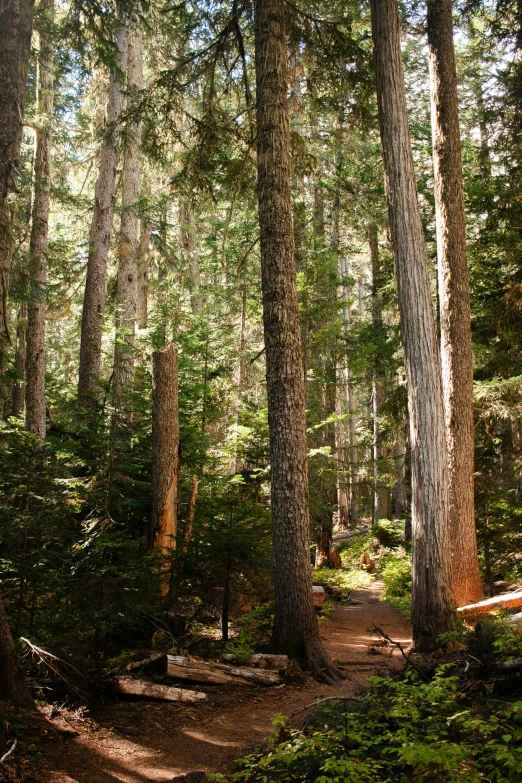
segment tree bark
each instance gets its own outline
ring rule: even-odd
[[[413,640],[416,650],[429,651],[435,648],[438,636],[452,627],[452,608],[454,600],[451,584],[451,561],[448,536],[449,506],[444,415],[440,356],[431,293],[426,251],[418,202],[407,115],[397,0],[371,0],[372,31],[379,117],[392,245],[395,262],[402,335],[405,354],[408,389],[412,464],[412,534],[413,538],[412,611]]]
[[[162,551],[166,558],[170,557],[176,546],[178,511],[179,448],[177,347],[169,344],[163,348],[153,353],[152,382],[152,401],[153,405],[152,418],[152,520],[154,536],[154,546]],[[168,592],[170,568],[170,564],[167,570],[163,567],[162,588],[163,593]]]
[[[37,135],[34,180],[34,195],[30,244],[30,273],[31,295],[28,308],[26,343],[26,381],[25,385],[26,405],[26,425],[28,430],[34,433],[40,443],[46,436],[45,355],[47,265],[50,200],[52,128],[53,118],[54,82],[53,72],[54,62],[50,25],[54,18],[54,0],[43,0],[40,4],[39,54],[38,61],[38,104],[39,124]]]
[[[9,390],[5,378],[7,356],[10,340],[7,308],[12,240],[9,194],[17,189],[27,80],[28,76],[34,8],[34,0],[12,0],[0,3],[0,209],[0,416],[3,415],[5,403],[9,395]]]
[[[116,33],[116,42],[118,49],[118,66],[110,73],[108,94],[106,127],[101,145],[98,175],[95,192],[94,206],[89,238],[89,252],[82,315],[78,389],[80,397],[95,394],[101,371],[101,356],[103,321],[106,297],[107,264],[111,237],[119,143],[121,128],[120,121],[123,101],[122,76],[127,67],[128,31],[124,26],[120,26]]]
[[[284,19],[284,0],[255,0],[255,53],[257,96],[257,116],[258,190],[261,248],[262,286],[271,466],[271,489],[274,555],[275,618],[272,642],[275,651],[305,657],[314,672],[327,681],[336,681],[340,674],[323,651],[313,602],[309,542],[308,489],[305,396],[297,297],[292,210],[289,119],[287,99],[287,59]]]
[[[385,394],[383,373],[380,360],[376,356],[372,376],[372,423],[373,427],[372,450],[372,455],[374,478],[373,522],[390,517],[391,499],[389,488],[383,482],[381,478],[381,467],[380,463],[382,456],[379,428],[379,417]],[[376,223],[372,221],[369,227],[369,242],[371,262],[372,286],[372,320],[375,331],[378,335],[382,330],[382,310],[379,295],[380,271],[380,264],[378,240],[378,231]]]
[[[133,387],[135,351],[135,336],[138,289],[138,261],[140,237],[140,222],[138,207],[141,190],[140,151],[141,141],[141,122],[138,118],[128,124],[122,178],[122,209],[121,228],[115,309],[116,333],[114,363],[114,404],[117,415],[122,414],[130,415],[130,400]],[[127,109],[136,108],[137,94],[142,88],[143,84],[142,49],[142,35],[140,30],[131,30],[129,34],[127,69]]]
[[[26,683],[25,677],[21,669],[5,614],[3,603],[0,597],[0,700],[7,700],[20,707],[32,707],[33,702]]]
[[[150,231],[142,226],[140,240],[138,255],[138,283],[137,306],[137,321],[139,329],[145,329],[148,324],[148,284],[150,261],[149,245]]]
[[[27,306],[25,302],[20,305],[17,321],[16,341],[15,364],[15,380],[13,385],[12,396],[11,414],[16,417],[24,415],[25,409],[25,378],[26,356],[27,308]]]
[[[450,532],[453,590],[458,605],[480,600],[483,592],[478,560],[474,505],[474,432],[473,409],[473,364],[469,280],[466,249],[466,231],[456,73],[451,0],[428,0],[427,11],[433,148],[441,335],[442,377],[444,397],[450,504]]]

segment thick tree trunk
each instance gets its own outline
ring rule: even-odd
[[[15,365],[15,378],[12,391],[12,397],[11,414],[18,417],[23,415],[25,411],[25,379],[26,357],[27,308],[26,303],[22,303],[18,312],[16,338]]]
[[[50,203],[51,153],[54,87],[53,68],[53,46],[49,26],[54,18],[54,0],[42,0],[40,7],[39,53],[38,62],[38,110],[40,124],[37,130],[37,136],[34,178],[34,195],[30,244],[30,272],[31,296],[29,302],[26,341],[26,428],[35,434],[39,441],[43,441],[46,435],[45,356],[47,261]]]
[[[412,614],[413,639],[416,650],[429,651],[436,647],[438,635],[452,627],[452,609],[454,598],[451,586],[451,563],[449,533],[449,505],[443,399],[440,356],[431,293],[426,251],[417,196],[406,105],[397,0],[371,0],[372,31],[380,127],[392,244],[395,261],[400,314],[408,384],[412,465],[412,533],[413,537]]]
[[[138,261],[140,237],[140,222],[138,207],[141,190],[140,151],[141,141],[141,122],[134,120],[127,128],[128,136],[125,148],[122,178],[122,206],[121,233],[119,245],[119,258],[115,307],[116,333],[114,363],[114,403],[116,412],[130,415],[130,400],[133,387],[135,351],[135,336],[138,290]],[[142,46],[142,35],[140,30],[131,30],[129,34],[127,68],[128,109],[135,108],[138,93],[143,85]]]
[[[298,310],[292,215],[289,118],[287,100],[287,59],[284,19],[284,0],[255,0],[255,47],[258,137],[258,189],[261,247],[263,306],[269,420],[274,559],[275,617],[272,643],[275,651],[306,657],[312,669],[326,681],[336,681],[340,675],[322,648],[313,600],[310,567],[307,456],[304,383]]]
[[[12,238],[9,193],[17,190],[26,88],[28,75],[34,8],[34,0],[12,0],[0,3],[0,269],[0,416],[3,415],[6,402],[9,396],[9,389],[5,379],[7,356],[10,340],[7,308]]]
[[[152,418],[152,521],[154,537],[154,546],[162,551],[167,560],[176,548],[178,515],[179,459],[178,386],[177,348],[174,344],[169,344],[163,348],[153,353],[152,380],[152,401],[153,405]],[[170,565],[167,566],[162,578],[162,589],[164,593],[168,592],[169,584]]]
[[[196,238],[194,217],[190,197],[185,197],[180,200],[179,211],[179,221],[180,227],[179,231],[180,243],[190,288],[190,297],[192,312],[197,315],[203,308],[203,298],[201,292],[201,280],[198,257],[196,247]]]
[[[0,599],[0,700],[8,700],[21,707],[32,707],[32,699],[14,647],[12,638],[5,614],[2,600]]]
[[[107,122],[101,146],[98,177],[96,185],[94,207],[89,238],[89,252],[82,314],[80,355],[78,388],[80,397],[95,394],[101,371],[101,355],[103,320],[106,297],[107,266],[112,226],[120,132],[120,119],[123,101],[122,72],[125,73],[127,65],[128,33],[127,29],[121,25],[116,32],[116,41],[119,53],[118,68],[113,70],[110,75],[107,105]]]
[[[379,418],[382,405],[384,401],[384,379],[381,364],[377,356],[372,376],[372,423],[373,427],[372,450],[372,458],[374,474],[374,490],[373,519],[374,523],[380,519],[389,518],[391,506],[391,498],[389,489],[383,482],[381,478],[381,467],[380,463],[382,458],[379,428]],[[372,320],[374,328],[377,332],[382,331],[382,310],[379,296],[380,266],[377,225],[372,221],[369,227],[369,242],[371,262],[372,284]]]
[[[474,433],[473,410],[473,366],[469,280],[466,251],[466,228],[463,187],[456,71],[453,35],[452,0],[428,0],[427,11],[431,99],[431,112],[436,211],[442,366],[450,501],[450,533],[453,588],[458,605],[480,600],[483,594],[477,551],[474,505]]]

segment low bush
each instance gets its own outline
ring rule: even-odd
[[[334,701],[319,706],[306,731],[287,728],[279,717],[277,739],[266,754],[253,755],[239,761],[240,769],[231,779],[234,783],[406,783],[413,780],[417,783],[520,783],[522,779],[522,702],[502,703],[485,700],[478,702],[465,701],[458,689],[458,679],[450,674],[452,663],[440,667],[432,681],[424,682],[411,670],[399,682],[388,678],[371,678],[368,690],[357,698]]]

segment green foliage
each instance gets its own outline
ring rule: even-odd
[[[343,598],[348,598],[351,592],[361,587],[365,587],[373,581],[373,577],[365,571],[359,570],[334,569],[322,568],[313,572],[313,576],[314,582],[322,582],[340,585],[343,590]]]
[[[411,587],[412,583],[411,570],[412,566],[411,555],[407,554],[402,548],[397,550],[392,550],[385,558],[381,573],[381,578],[385,585],[385,592],[383,597],[409,617],[410,616],[411,606]]]
[[[449,675],[448,666],[441,666],[430,683],[421,682],[412,670],[403,680],[372,677],[367,692],[354,699],[330,702],[318,708],[312,727],[306,732],[283,728],[284,741],[275,742],[268,753],[251,756],[240,760],[241,771],[232,776],[234,783],[404,783],[412,780],[430,783],[437,781],[448,783],[489,781],[493,783],[517,783],[522,780],[522,703],[464,702],[457,690],[457,678]]]
[[[380,519],[372,526],[372,534],[379,542],[383,547],[391,548],[400,546],[404,541],[404,520],[396,520]]]
[[[241,656],[247,657],[252,654],[265,651],[270,641],[274,616],[272,603],[266,603],[255,608],[250,612],[244,615],[236,621],[237,635],[229,641],[226,647],[226,651]]]

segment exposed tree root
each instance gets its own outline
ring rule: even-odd
[[[333,663],[323,647],[320,641],[318,640],[306,645],[306,657],[308,665],[313,675],[319,680],[329,685],[334,685],[345,679],[351,679],[336,666]]]

